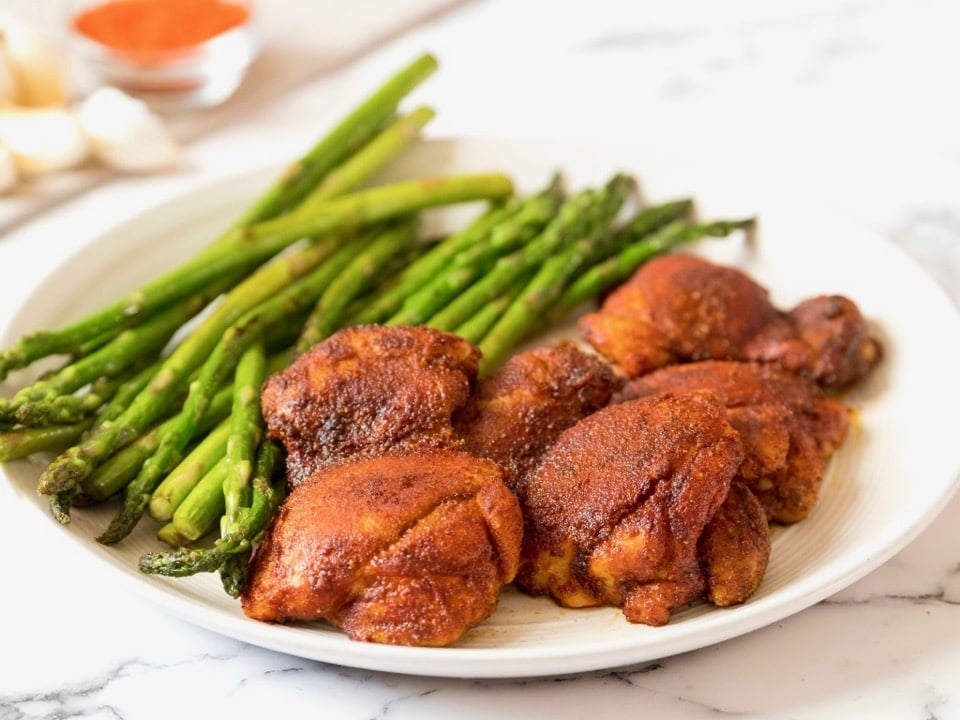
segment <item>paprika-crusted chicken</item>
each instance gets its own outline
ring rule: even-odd
[[[518,493],[525,524],[517,586],[534,595],[550,595],[563,606],[582,607],[606,604],[621,607],[628,621],[653,625],[667,624],[673,610],[703,595],[706,580],[699,564],[698,541],[724,500],[743,457],[739,436],[726,419],[726,408],[719,398],[709,391],[661,394],[611,405],[588,416],[561,434],[533,471],[519,484]]]
[[[737,475],[757,497],[770,520],[785,523],[795,522],[806,517],[816,502],[827,461],[846,436],[849,425],[849,411],[840,402],[827,396],[815,383],[769,364],[726,361],[706,361],[666,367],[628,382],[616,398],[622,401],[669,391],[709,390],[717,394],[727,407],[727,420],[740,433],[745,455]]]
[[[806,299],[791,310],[785,312],[771,305],[767,290],[737,268],[723,266],[688,254],[670,253],[650,260],[605,299],[599,310],[581,317],[578,328],[586,341],[629,376],[636,377],[669,364],[711,359],[771,362],[831,389],[848,385],[866,376],[880,360],[881,348],[855,303],[841,295],[822,295]]]
[[[476,378],[480,352],[474,345],[453,334],[422,327],[389,327],[369,325],[345,328],[309,349],[286,369],[271,376],[262,389],[262,405],[268,436],[281,442],[287,454],[287,472],[290,485],[298,485],[318,469],[349,460],[383,454],[459,447],[461,443],[450,424],[453,413],[467,401]]]
[[[481,381],[468,403],[455,417],[455,426],[468,451],[496,462],[505,470],[507,483],[512,489],[532,469],[542,454],[562,432],[584,417],[606,405],[621,382],[604,361],[566,341],[519,353],[508,360],[494,373]]]
[[[292,489],[251,561],[249,580],[241,599],[245,614],[263,621],[324,620],[344,630],[351,639],[417,646],[440,646],[452,643],[494,611],[502,586],[512,580],[517,569],[522,523],[518,502],[503,482],[501,471],[493,462],[453,451],[426,451],[415,455],[374,457],[322,469]]]

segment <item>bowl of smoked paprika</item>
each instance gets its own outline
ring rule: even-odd
[[[159,112],[216,105],[227,99],[239,86],[259,50],[252,5],[242,0],[94,0],[75,4],[70,19],[70,29],[79,55],[100,83],[110,85],[142,99]]]

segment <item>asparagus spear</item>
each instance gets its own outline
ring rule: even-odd
[[[415,325],[424,323],[485,272],[496,259],[522,246],[540,233],[556,214],[562,201],[562,192],[559,176],[555,176],[544,190],[519,202],[481,241],[459,251],[435,277],[426,279],[426,284],[408,296],[399,310],[386,320],[387,325]]]
[[[91,382],[117,375],[145,358],[155,359],[177,331],[225,289],[225,282],[220,285],[166,309],[140,326],[122,332],[114,339],[92,353],[66,366],[54,374],[19,391],[7,405],[7,410],[22,424],[36,426],[51,424],[76,422],[98,406],[96,396],[92,393],[85,397],[70,395]]]
[[[93,419],[89,418],[78,423],[40,427],[21,427],[0,433],[0,462],[5,462],[26,457],[35,453],[60,450],[76,442],[91,425]]]
[[[286,169],[279,180],[242,215],[234,225],[234,229],[272,219],[299,205],[323,177],[343,160],[352,155],[391,117],[401,100],[435,71],[438,65],[436,58],[429,54],[422,54],[386,81],[349,113],[301,158]]]
[[[53,425],[78,423],[89,417],[110,400],[122,382],[120,378],[102,377],[96,379],[84,392],[74,395],[59,395],[46,400],[17,406],[13,422],[5,421],[0,423],[1,428],[10,429],[16,426],[37,427],[45,427]]]
[[[285,481],[278,471],[281,465],[282,451],[273,441],[265,441],[258,452],[257,467],[252,483],[253,491],[250,505],[241,509],[236,533],[226,537],[221,536],[212,547],[197,549],[180,549],[175,551],[147,553],[140,557],[139,567],[142,572],[177,577],[188,576],[203,572],[221,572],[221,578],[228,593],[236,597],[242,589],[243,578],[224,578],[225,569],[228,575],[244,568],[252,544],[259,539],[284,496]],[[190,533],[198,538],[211,527],[187,527]],[[227,564],[230,557],[236,557],[237,561]]]
[[[357,325],[383,322],[399,307],[410,294],[422,286],[425,278],[435,276],[456,254],[480,241],[507,217],[513,211],[512,202],[504,205],[495,205],[489,208],[461,230],[450,235],[407,266],[390,286],[381,291],[358,311],[350,316],[348,324]]]
[[[297,212],[308,213],[317,208],[322,208],[322,203],[353,190],[418,137],[422,129],[435,117],[435,113],[431,108],[421,107],[407,115],[396,119],[370,141],[328,174],[297,207]]]
[[[162,360],[157,361],[137,370],[130,376],[122,381],[113,397],[99,409],[91,429],[111,422],[118,418],[141,391],[146,388],[158,369]]]
[[[487,303],[502,295],[522,276],[532,268],[537,267],[557,250],[573,240],[609,227],[634,184],[633,178],[623,175],[616,175],[602,188],[582,191],[564,203],[555,218],[542,233],[522,248],[499,259],[491,270],[439,312],[428,319],[428,324],[437,329],[451,331],[471,317]]]
[[[80,483],[80,488],[83,494],[95,501],[103,501],[121,491],[128,483],[134,479],[145,461],[155,453],[160,443],[160,439],[165,429],[175,422],[176,415],[164,420],[115,453],[102,464],[87,478]],[[217,393],[210,405],[201,427],[202,431],[210,429],[226,418],[230,411],[232,400],[232,387],[226,387]]]
[[[525,275],[515,287],[510,289],[503,295],[489,302],[481,308],[471,317],[455,329],[455,334],[475,344],[479,344],[488,331],[500,318],[518,296],[529,278]]]
[[[231,431],[231,421],[228,417],[204,437],[170,473],[166,475],[151,494],[148,506],[148,512],[153,519],[159,522],[169,522],[175,510],[200,479],[216,465],[226,454],[227,444]]]
[[[264,432],[260,401],[260,388],[266,378],[266,360],[262,343],[254,343],[242,356],[237,366],[234,385],[234,399],[229,436],[226,451],[227,472],[223,487],[225,511],[221,521],[221,533],[225,535],[236,531],[240,509],[249,504],[251,493],[251,481],[256,451],[262,439]]]
[[[367,290],[379,274],[396,255],[403,252],[415,239],[415,224],[410,222],[383,233],[372,242],[345,267],[340,275],[330,283],[317,301],[305,324],[297,345],[297,351],[301,353],[330,334],[340,326],[346,309],[354,299]]]
[[[278,218],[231,231],[231,243],[220,243],[218,253],[207,252],[150,282],[134,292],[69,325],[56,330],[39,331],[20,339],[12,348],[0,353],[0,381],[12,369],[25,366],[42,357],[62,352],[69,352],[82,342],[110,330],[128,326],[151,312],[207,287],[225,274],[252,269],[302,238],[322,236],[339,230],[354,229],[431,207],[481,200],[501,199],[513,193],[513,186],[509,178],[502,174],[490,173],[403,181],[359,191],[314,205],[308,213],[293,212]]]
[[[148,508],[151,516],[160,523],[170,521],[175,510],[205,474],[209,472],[220,460],[226,456],[227,444],[231,431],[231,419],[229,416],[209,432],[170,473],[166,475],[151,495]],[[288,366],[291,358],[287,352],[280,352],[270,356],[267,361],[266,374],[270,374]],[[229,406],[232,402],[231,395],[235,393],[231,386],[230,392],[223,396],[219,393],[211,404],[210,417],[219,417],[221,404],[225,409],[224,414],[231,411]]]
[[[225,502],[223,488],[229,469],[225,456],[207,473],[200,480],[174,511],[171,521],[176,532],[190,542],[198,540],[214,527],[225,511]]]

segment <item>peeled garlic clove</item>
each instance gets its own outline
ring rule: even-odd
[[[15,186],[18,178],[18,172],[14,158],[12,154],[5,145],[0,144],[0,196]]]
[[[0,111],[0,140],[12,154],[18,171],[26,175],[35,175],[67,169],[80,164],[88,157],[89,144],[74,115],[66,109],[54,108],[12,108]]]
[[[112,87],[104,87],[95,91],[80,104],[77,113],[80,125],[91,142],[94,154],[101,162],[115,169],[128,172],[149,172],[167,169],[179,162],[181,154],[180,145],[172,138],[162,120],[144,103]]]
[[[67,77],[64,58],[55,45],[32,25],[9,14],[0,14],[0,49],[15,81],[15,91],[10,98],[10,103],[26,107],[64,106],[68,100]]]
[[[14,69],[12,63],[9,59],[5,48],[6,40],[0,33],[0,107],[17,104],[19,100],[19,86],[15,76]]]

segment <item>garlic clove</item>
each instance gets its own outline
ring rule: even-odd
[[[67,78],[65,59],[57,47],[32,25],[9,14],[0,14],[0,35],[3,39],[0,48],[14,81],[13,93],[8,97],[12,104],[28,107],[64,106],[68,101]]]
[[[18,170],[25,175],[35,175],[59,171],[79,165],[89,156],[89,144],[75,117],[70,111],[60,108],[9,108],[0,111],[0,140],[12,155]]]
[[[170,168],[179,162],[181,155],[181,148],[171,135],[162,120],[144,102],[134,98],[115,88],[103,87],[93,92],[78,106],[77,115],[81,127],[91,142],[94,156],[109,167],[126,172],[152,172]]]
[[[6,39],[0,32],[0,107],[17,104],[19,100],[19,88],[12,62],[8,57],[6,49]]]
[[[15,186],[19,175],[14,157],[8,148],[0,142],[0,195],[4,194]]]

